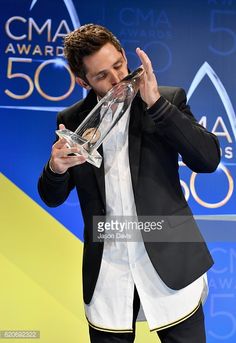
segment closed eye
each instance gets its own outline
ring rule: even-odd
[[[98,74],[96,77],[97,80],[102,80],[106,78],[107,74],[105,73],[100,73],[102,74]]]
[[[121,68],[123,64],[120,62],[114,65],[114,69],[120,69]]]

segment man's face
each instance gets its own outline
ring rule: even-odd
[[[107,43],[98,51],[92,55],[85,57],[83,61],[87,71],[86,76],[90,86],[91,86],[99,97],[103,97],[110,89],[125,77],[128,73],[127,64],[127,60],[124,53],[119,52],[111,43]]]

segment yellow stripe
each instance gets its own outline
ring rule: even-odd
[[[194,309],[194,310],[180,319],[178,319],[178,320],[160,327],[152,329],[149,331],[151,332],[163,330],[178,324],[184,321],[193,315],[199,308],[201,304],[201,302],[199,302],[199,304]],[[131,333],[134,331],[129,329],[124,329],[118,330],[101,327],[98,326],[93,324],[89,321],[87,317],[86,318],[87,320],[89,325],[95,329],[100,331],[118,333]]]
[[[108,328],[100,327],[96,325],[91,323],[86,316],[89,325],[93,328],[100,331],[115,333],[132,333],[133,331],[133,329],[112,329]]]
[[[180,323],[184,321],[193,315],[199,308],[201,304],[201,303],[200,301],[196,308],[188,314],[183,317],[180,319],[171,323],[165,325],[154,329],[151,329],[150,332],[157,331],[158,331],[169,328]]]

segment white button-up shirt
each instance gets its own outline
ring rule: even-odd
[[[105,240],[101,266],[95,290],[91,302],[85,306],[85,311],[89,324],[99,330],[115,332],[132,332],[133,308],[134,287],[136,286],[140,299],[142,309],[151,331],[166,328],[187,318],[196,311],[201,301],[205,299],[208,291],[206,275],[199,278],[191,284],[180,290],[169,289],[160,278],[153,266],[146,251],[143,241],[111,241]],[[128,144],[129,108],[113,129],[103,144],[105,176],[106,208],[108,216],[136,216],[136,209],[131,179],[128,152]]]

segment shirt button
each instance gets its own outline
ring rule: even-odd
[[[105,209],[103,207],[101,210],[102,215],[103,214],[105,214]]]

